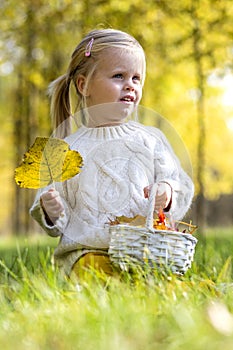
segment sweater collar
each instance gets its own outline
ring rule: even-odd
[[[135,132],[139,125],[139,124],[133,121],[129,121],[129,122],[114,126],[101,127],[95,128],[90,128],[83,126],[79,129],[79,131],[82,135],[87,137],[89,138],[96,139],[101,140],[99,139],[108,140],[122,138],[122,137],[127,136]]]

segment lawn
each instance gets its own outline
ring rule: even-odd
[[[166,350],[184,349],[201,350],[205,349],[220,350],[233,350],[233,273],[232,264],[233,246],[232,229],[219,229],[197,233],[198,243],[192,268],[182,278],[163,272],[156,272],[146,277],[139,273],[133,277],[127,273],[120,279],[112,278],[103,284],[101,276],[96,275],[94,281],[86,281],[80,288],[61,277],[51,261],[52,253],[57,241],[43,235],[17,239],[3,239],[0,243],[0,343],[2,349],[31,350],[51,349],[62,350],[79,349],[94,350]]]

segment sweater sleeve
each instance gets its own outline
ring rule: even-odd
[[[193,183],[191,179],[185,172],[182,168],[178,159],[169,143],[163,133],[157,129],[155,129],[156,141],[154,152],[155,180],[156,183],[162,182],[166,182],[171,186],[172,190],[172,200],[171,205],[169,210],[169,214],[176,220],[182,219],[190,207],[194,193],[194,187]]]
[[[56,237],[60,236],[64,230],[67,224],[68,219],[67,216],[67,210],[57,219],[55,223],[51,226],[46,220],[45,214],[40,202],[40,198],[43,192],[48,190],[49,188],[50,187],[46,187],[46,188],[38,190],[35,200],[29,212],[32,217],[33,217],[49,236]]]

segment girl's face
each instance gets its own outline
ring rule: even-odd
[[[104,54],[99,63],[98,66],[89,83],[86,92],[86,102],[88,107],[107,104],[112,106],[111,110],[108,110],[108,113],[103,113],[102,119],[99,124],[94,126],[121,124],[125,118],[133,112],[141,100],[142,94],[143,64],[142,55],[137,54],[132,50],[123,50],[116,48],[111,49],[106,49]]]

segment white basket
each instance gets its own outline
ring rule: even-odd
[[[148,205],[148,213],[146,223],[146,227],[142,228],[135,226],[121,224],[117,225],[110,225],[109,228],[111,237],[110,242],[109,253],[110,259],[114,265],[125,271],[129,271],[134,265],[148,266],[152,268],[157,268],[161,269],[168,268],[175,274],[184,274],[191,266],[195,251],[195,247],[197,243],[197,239],[190,234],[167,230],[158,230],[153,228],[154,198],[158,186],[154,185],[151,192]]]

